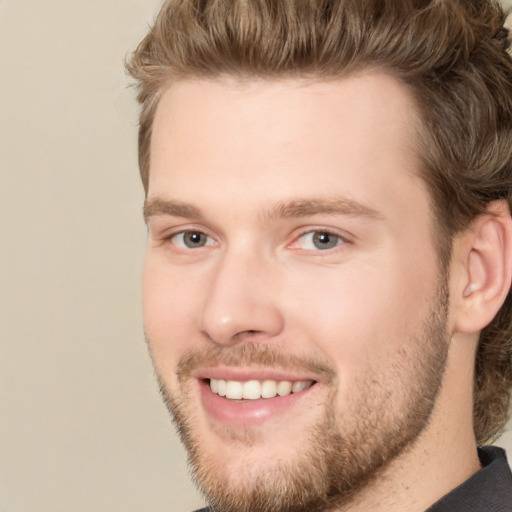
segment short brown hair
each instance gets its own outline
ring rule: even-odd
[[[505,16],[498,2],[493,0],[167,0],[154,25],[127,63],[128,72],[138,81],[140,103],[139,162],[142,180],[147,194],[149,176],[152,121],[161,95],[174,80],[190,77],[215,78],[223,75],[272,78],[292,77],[337,78],[362,69],[382,70],[401,81],[413,95],[422,122],[417,135],[423,178],[429,188],[437,232],[434,237],[443,266],[447,267],[454,235],[466,228],[474,217],[484,212],[490,202],[497,199],[512,201],[512,59],[508,53],[509,41],[508,32],[504,27]],[[485,443],[500,434],[507,420],[512,382],[512,300],[510,295],[492,323],[482,332],[476,359],[474,395],[474,424],[476,439]]]

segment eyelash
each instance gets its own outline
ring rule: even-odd
[[[336,239],[335,245],[321,249],[317,247],[315,248],[307,248],[301,247],[300,249],[309,251],[318,252],[328,252],[336,250],[340,246],[345,245],[350,243],[348,239],[340,234],[328,229],[320,228],[316,229],[311,229],[300,234],[295,240],[292,245],[298,244],[300,240],[309,235],[312,239],[310,243],[315,244],[315,235],[327,235],[328,237],[332,237]]]
[[[164,238],[169,241],[179,250],[190,250],[199,249],[215,245],[215,239],[203,231],[199,230],[190,229],[172,233]],[[294,246],[299,244],[300,240],[307,236],[311,236],[310,245],[315,244],[315,235],[333,237],[335,238],[335,244],[330,247],[323,248],[315,247],[296,247],[297,249],[307,251],[324,253],[339,250],[339,247],[351,243],[348,239],[340,234],[328,229],[322,228],[310,229],[299,234],[288,247],[295,248]],[[205,243],[196,247],[187,246],[183,238],[180,242],[172,241],[178,237],[185,237],[187,234],[191,236],[197,235],[207,237]]]
[[[190,230],[184,230],[179,232],[173,233],[164,238],[174,244],[173,245],[182,250],[190,250],[198,248],[208,247],[214,245],[214,243],[208,243],[208,239],[205,244],[195,248],[186,246],[184,241],[178,244],[172,240],[180,236],[185,237],[187,234],[192,235],[198,235],[207,237],[211,241],[215,242],[213,238],[207,234],[200,230],[188,229]]]

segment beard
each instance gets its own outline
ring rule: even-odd
[[[282,354],[276,346],[247,342],[229,347],[214,346],[189,352],[181,359],[177,370],[178,388],[171,393],[162,378],[157,374],[162,395],[187,452],[193,479],[214,512],[316,512],[332,510],[348,506],[360,492],[377,480],[391,462],[412,447],[429,422],[442,382],[448,354],[450,336],[447,331],[448,297],[447,280],[443,279],[438,288],[429,312],[411,340],[402,347],[388,368],[370,368],[355,385],[352,397],[345,400],[343,412],[336,410],[338,390],[336,373],[325,361]],[[196,366],[216,364],[232,366],[245,365],[313,370],[322,375],[329,388],[329,395],[323,405],[323,412],[316,422],[303,431],[300,447],[288,460],[268,460],[251,465],[249,457],[235,475],[229,471],[229,463],[218,450],[206,450],[201,441],[196,411],[190,397],[190,373]],[[224,430],[222,436],[229,435],[233,446],[239,446],[240,451],[250,449],[258,452],[258,443],[266,440],[251,431],[239,432]]]

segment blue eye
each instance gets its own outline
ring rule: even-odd
[[[303,234],[299,239],[297,243],[301,249],[312,250],[326,250],[331,249],[345,242],[341,236],[325,231],[314,231]]]
[[[170,239],[175,246],[179,248],[187,249],[191,249],[200,248],[213,245],[214,240],[206,234],[199,231],[185,231],[173,235]]]

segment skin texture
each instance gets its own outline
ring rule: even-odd
[[[409,510],[423,510],[478,469],[471,419],[472,368],[479,328],[462,292],[468,287],[471,243],[478,238],[473,230],[455,243],[453,268],[440,271],[432,240],[432,223],[428,193],[418,175],[418,161],[414,151],[415,108],[402,85],[384,75],[369,73],[329,82],[277,81],[181,81],[164,93],[154,122],[149,190],[146,207],[149,235],[143,279],[144,315],[147,340],[164,395],[188,449],[197,481],[210,500],[228,510]],[[234,380],[273,378],[316,381],[313,387],[280,405],[255,407],[251,414],[236,404],[234,418],[217,405],[207,406],[205,378],[225,376]],[[325,250],[313,244],[312,232],[329,232],[335,245]],[[198,246],[188,247],[183,233],[202,233]]]

